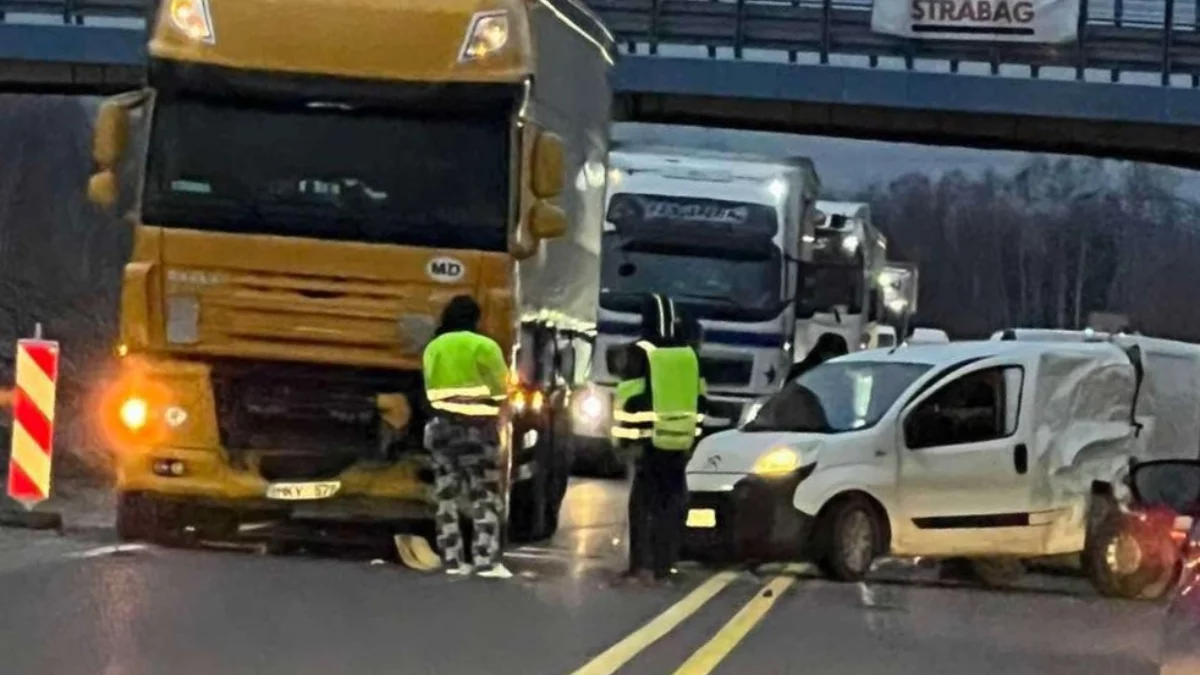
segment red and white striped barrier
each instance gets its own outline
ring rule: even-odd
[[[11,391],[13,424],[7,488],[8,496],[28,509],[47,499],[51,490],[55,401],[59,359],[59,344],[53,340],[27,339],[18,341],[16,362],[15,385]]]

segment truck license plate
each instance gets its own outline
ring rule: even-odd
[[[339,481],[326,481],[322,482],[275,483],[268,486],[266,495],[268,499],[281,500],[316,500],[329,498],[335,495],[340,489],[341,485]]]
[[[689,509],[686,524],[687,528],[716,528],[716,513],[714,509]]]

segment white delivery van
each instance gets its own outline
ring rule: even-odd
[[[720,555],[752,560],[810,559],[837,580],[859,580],[880,556],[944,558],[1031,558],[1083,552],[1092,504],[1121,498],[1119,481],[1131,457],[1196,456],[1199,440],[1200,349],[1183,350],[1167,381],[1144,383],[1140,353],[1107,343],[996,340],[912,346],[897,350],[860,352],[831,360],[802,375],[768,400],[739,428],[701,440],[688,466],[689,502],[684,553],[701,559]]]

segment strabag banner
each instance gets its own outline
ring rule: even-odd
[[[998,42],[1059,43],[1075,39],[1081,0],[873,0],[871,31],[903,37],[931,40],[966,40]]]

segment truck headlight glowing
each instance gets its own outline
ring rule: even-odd
[[[176,28],[193,40],[209,44],[215,44],[215,35],[208,4],[208,0],[171,0],[169,7],[169,16]]]
[[[859,238],[854,235],[847,235],[842,241],[843,250],[848,254],[852,254],[859,248]]]
[[[459,56],[459,62],[465,62],[476,61],[501,50],[507,43],[509,35],[509,23],[507,11],[488,11],[476,13],[471,20]]]
[[[781,447],[772,449],[761,455],[755,463],[752,470],[756,474],[766,476],[777,476],[787,474],[799,467],[800,459],[798,453],[790,448]]]
[[[594,419],[598,419],[603,413],[604,406],[602,401],[594,393],[590,393],[581,400],[580,407],[580,411],[585,418]]]
[[[119,410],[119,416],[122,424],[129,430],[135,432],[139,431],[145,427],[148,421],[149,415],[149,405],[144,399],[137,397],[129,397],[121,406]]]
[[[578,400],[576,408],[576,414],[581,422],[590,423],[596,423],[601,421],[606,415],[608,405],[602,396],[598,393],[594,391],[587,391],[582,394]]]

